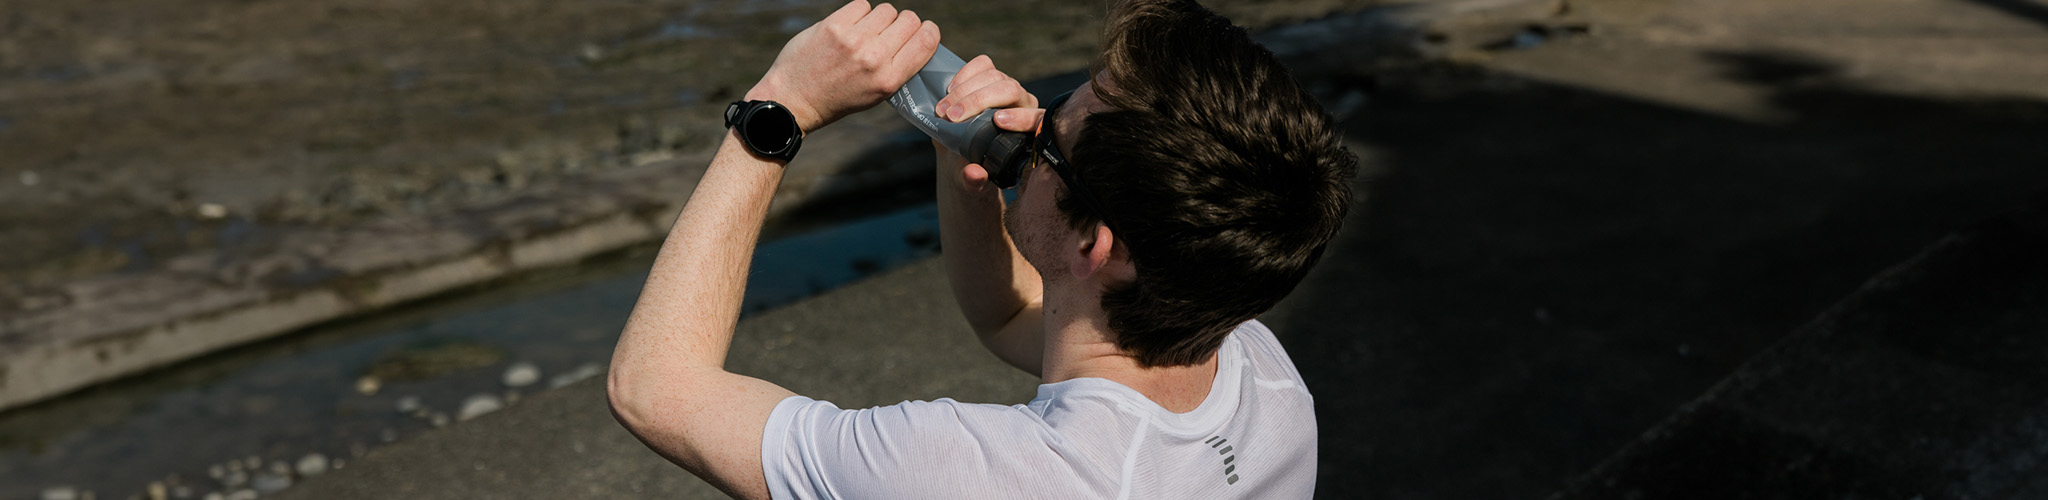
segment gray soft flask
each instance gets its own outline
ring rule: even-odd
[[[890,98],[889,102],[906,119],[948,149],[984,167],[990,174],[991,179],[1015,179],[1011,171],[1020,168],[1029,155],[1030,133],[1002,131],[994,122],[994,110],[986,110],[971,119],[956,123],[934,115],[934,105],[946,95],[950,82],[966,62],[941,44],[927,64]]]

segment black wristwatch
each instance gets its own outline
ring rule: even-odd
[[[735,128],[744,144],[755,154],[762,157],[780,159],[787,163],[792,159],[800,147],[804,134],[790,110],[775,101],[741,101],[731,103],[725,111],[725,126],[730,129]]]

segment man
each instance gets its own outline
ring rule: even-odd
[[[1003,129],[1039,132],[1037,160],[1015,179],[991,179],[988,171],[940,148],[938,187],[945,262],[957,301],[982,342],[1003,361],[1043,378],[1037,399],[1019,406],[968,404],[945,399],[847,411],[721,368],[733,331],[749,255],[784,163],[791,155],[804,132],[883,101],[930,57],[940,37],[936,27],[908,12],[856,0],[791,40],[760,83],[727,113],[736,122],[666,242],[615,354],[608,387],[614,414],[650,448],[737,498],[1305,498],[1313,495],[1317,437],[1312,400],[1279,342],[1255,318],[1287,294],[1315,262],[1346,212],[1353,159],[1339,144],[1327,115],[1246,32],[1189,0],[1131,0],[1114,10],[1101,60],[1090,82],[1038,109],[1038,100],[980,56],[963,68],[936,112],[955,120],[995,108]],[[1014,182],[1019,192],[1011,207],[992,186]]]

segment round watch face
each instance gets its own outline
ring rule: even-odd
[[[755,109],[744,121],[743,135],[754,148],[765,154],[780,154],[789,148],[799,135],[798,128],[791,113],[786,109],[779,106],[762,106]]]

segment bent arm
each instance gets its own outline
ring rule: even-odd
[[[1018,252],[1003,225],[1004,202],[1000,190],[989,181],[987,170],[935,143],[943,256],[956,301],[982,343],[998,358],[1034,376],[1041,376],[1043,353],[1042,276]],[[967,62],[951,81],[948,95],[935,106],[943,116],[955,120],[976,116],[986,109],[999,109],[994,122],[1006,131],[1035,132],[1043,113],[1036,98],[1024,90],[1018,81],[995,68],[991,58],[983,54]]]
[[[727,372],[723,367],[738,318],[746,274],[770,202],[783,176],[782,164],[754,156],[730,129],[658,254],[653,269],[615,349],[607,386],[612,412],[623,425],[651,449],[736,498],[767,499],[769,495],[760,457],[764,426],[777,403],[794,393],[768,382]],[[776,100],[790,110],[803,131],[814,131],[842,117],[880,103],[930,57],[940,38],[936,25],[885,4],[871,8],[865,0],[853,0],[824,20],[794,36],[746,100]]]
[[[794,393],[765,381],[724,371],[723,365],[736,323],[752,252],[769,203],[782,175],[782,166],[754,157],[730,131],[658,254],[654,267],[615,350],[608,381],[611,409],[623,425],[651,449],[736,498],[769,498],[759,459],[763,426],[776,403]]]

